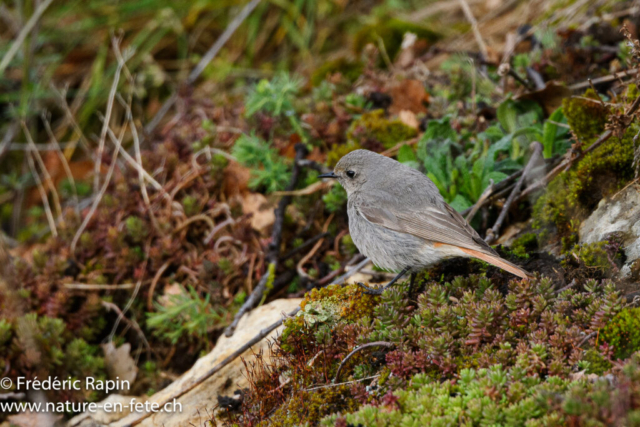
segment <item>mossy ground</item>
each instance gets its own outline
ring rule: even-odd
[[[282,397],[268,400],[271,409],[262,407],[261,412],[275,411],[266,425],[318,425],[332,426],[357,425],[448,425],[454,423],[517,425],[562,425],[577,416],[585,424],[603,422],[602,406],[588,411],[574,406],[588,401],[603,406],[616,396],[606,384],[592,384],[582,378],[587,374],[620,374],[612,352],[622,349],[640,350],[636,339],[634,313],[623,309],[624,300],[611,282],[585,279],[575,286],[558,293],[553,289],[560,284],[546,277],[531,281],[511,280],[503,282],[476,275],[458,276],[449,281],[421,278],[417,293],[410,294],[407,281],[395,286],[379,297],[364,295],[360,287],[335,285],[308,293],[297,316],[285,321],[285,330],[273,350],[276,362],[268,376],[281,379],[271,385]],[[247,425],[266,421],[253,408],[273,391],[263,387],[252,387],[245,399],[241,413]],[[332,384],[337,368],[348,353],[360,345],[380,341],[392,344],[392,348],[376,347],[361,350],[343,366],[338,386]],[[620,377],[622,381],[629,381],[640,374],[635,358]],[[624,343],[604,341],[606,337],[630,337]],[[549,392],[563,397],[564,405],[549,397]],[[637,408],[633,402],[627,410]]]

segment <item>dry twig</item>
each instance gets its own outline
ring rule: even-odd
[[[111,164],[106,174],[104,183],[98,193],[95,197],[89,211],[75,234],[70,247],[70,251],[72,255],[75,254],[76,247],[79,239],[91,219],[104,195],[106,192],[116,165],[118,154],[120,150],[127,126],[126,122],[122,128],[120,136],[115,140],[116,147],[114,151]],[[108,133],[112,135],[110,128]]]
[[[495,224],[487,233],[485,240],[489,244],[496,240],[497,237],[511,205],[513,203],[521,189],[527,176],[542,153],[543,148],[542,144],[536,141],[532,144],[534,150],[526,166],[523,171],[521,176],[504,205]]]
[[[361,345],[349,353],[341,362],[334,378],[333,383],[335,383],[339,380],[341,371],[343,367],[349,359],[359,352],[367,348],[374,347],[380,347],[380,346],[388,348],[392,348],[396,345],[389,342],[381,341],[373,342]]]
[[[50,6],[53,0],[46,0],[42,3],[40,3],[13,42],[11,46],[0,62],[0,76],[3,76],[5,70],[24,42],[26,38],[33,29],[49,6]]]

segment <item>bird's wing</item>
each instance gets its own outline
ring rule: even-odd
[[[393,195],[376,192],[373,196],[368,192],[366,200],[362,197],[353,197],[353,206],[361,214],[363,218],[374,224],[399,232],[413,235],[432,242],[450,245],[482,252],[486,254],[497,255],[495,251],[485,242],[465,220],[462,216],[447,204],[443,202],[436,205],[428,203],[420,203],[400,206],[394,209],[392,204],[394,199]]]

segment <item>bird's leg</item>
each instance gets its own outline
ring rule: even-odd
[[[367,286],[360,282],[355,283],[359,286],[365,289],[365,293],[373,295],[381,295],[384,290],[388,288],[394,284],[408,272],[412,267],[406,267],[400,271],[391,281],[384,286],[380,288],[371,288]]]
[[[412,296],[414,291],[414,287],[415,281],[417,274],[416,272],[412,272],[410,278],[409,295]]]

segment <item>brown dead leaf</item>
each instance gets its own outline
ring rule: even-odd
[[[401,81],[394,81],[387,86],[386,91],[392,98],[392,103],[389,109],[390,114],[398,114],[403,110],[408,110],[416,114],[428,111],[425,105],[429,101],[429,97],[421,81],[410,79]]]
[[[125,343],[116,349],[112,341],[101,345],[105,356],[104,358],[106,368],[110,378],[128,381],[132,385],[137,376],[138,369],[134,360],[130,355],[131,345],[130,343]],[[125,392],[128,390],[120,390],[120,392]]]
[[[225,169],[224,172],[224,187],[225,195],[229,198],[247,192],[248,184],[251,174],[250,169],[244,167],[237,162],[231,161]]]
[[[405,124],[406,125],[415,129],[419,129],[419,123],[414,112],[407,110],[403,110],[399,112],[398,116],[399,120]]]
[[[572,95],[571,90],[559,83],[554,81],[546,82],[545,88],[543,89],[530,92],[514,97],[517,100],[531,100],[536,102],[543,107],[546,114],[549,115],[562,105],[562,100]]]
[[[251,223],[252,228],[261,233],[266,233],[267,229],[272,226],[275,220],[275,215],[273,207],[268,201],[265,196],[259,193],[248,193],[244,195],[242,205],[244,214],[252,214]]]

